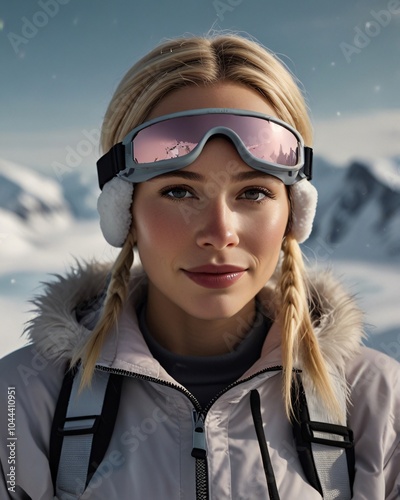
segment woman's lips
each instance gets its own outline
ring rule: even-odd
[[[237,282],[243,275],[246,271],[246,269],[238,266],[230,265],[204,265],[189,269],[183,269],[183,272],[193,281],[197,284],[204,287],[217,289],[220,288],[226,288],[231,286]]]

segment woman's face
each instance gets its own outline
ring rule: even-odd
[[[227,138],[215,137],[210,140],[194,163],[184,169],[160,176],[135,186],[133,205],[133,228],[141,261],[149,280],[148,305],[154,310],[174,310],[191,317],[206,320],[231,318],[245,308],[270,278],[276,267],[289,216],[289,203],[285,185],[279,180],[248,167],[241,159],[232,143]],[[241,85],[225,82],[210,87],[190,86],[172,92],[157,104],[148,119],[190,109],[207,108],[229,108],[244,109],[274,115],[274,111],[257,92]]]

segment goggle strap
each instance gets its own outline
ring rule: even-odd
[[[125,147],[122,142],[114,145],[109,151],[109,152],[100,158],[97,163],[97,168],[99,184],[100,189],[102,190],[104,185],[117,175],[121,171],[125,169]]]
[[[312,176],[313,156],[313,149],[309,147],[305,146],[304,147],[304,165],[302,169],[305,176],[308,181],[312,180]]]

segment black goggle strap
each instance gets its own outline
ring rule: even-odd
[[[312,180],[313,160],[313,149],[309,147],[305,146],[304,147],[304,165],[302,168],[304,175],[307,180]]]
[[[126,168],[125,165],[125,147],[122,142],[115,145],[104,155],[97,161],[97,168],[99,184],[100,189],[102,190],[104,185]],[[300,170],[304,175],[307,180],[312,180],[312,174],[313,152],[312,148],[304,146],[304,165]]]
[[[113,178],[121,171],[125,169],[125,147],[122,142],[116,144],[104,155],[97,161],[97,167],[99,186],[102,191],[103,186]]]

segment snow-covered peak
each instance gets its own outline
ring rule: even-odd
[[[381,158],[371,161],[367,160],[356,160],[360,163],[363,163],[375,178],[392,190],[400,191],[400,156],[389,158]]]
[[[335,167],[328,164],[323,160],[316,157],[314,183],[319,192],[319,203],[311,239],[305,245],[317,256],[323,254],[326,259],[349,259],[376,261],[381,261],[389,258],[398,261],[400,257],[400,191],[398,165],[394,158],[370,161],[355,160],[347,167]]]
[[[65,200],[62,189],[58,181],[47,177],[28,168],[6,160],[0,159],[0,237],[2,241],[0,253],[3,262],[11,261],[26,258],[32,254],[32,249],[43,247],[45,242],[55,238],[59,238],[72,223],[74,219],[68,204]]]
[[[7,160],[0,159],[0,209],[13,214],[26,221],[38,215],[49,216],[56,213],[69,212],[68,208],[65,203],[61,187],[57,181],[51,179],[20,165]]]

